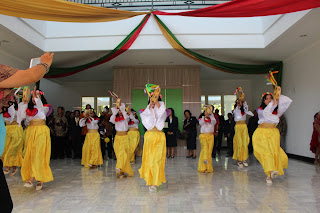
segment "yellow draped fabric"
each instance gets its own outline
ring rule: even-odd
[[[24,143],[24,133],[23,128],[17,124],[15,125],[7,125],[6,128],[7,132],[5,142],[5,148],[2,157],[3,162],[3,166],[8,167],[16,166],[21,167],[22,163],[22,151]]]
[[[164,132],[157,132],[147,131],[144,137],[144,141],[142,161],[141,167],[139,170],[140,178],[144,178],[147,186],[153,185],[157,186],[161,185],[166,182],[165,175],[165,171],[166,149],[166,138]]]
[[[115,21],[130,18],[139,15],[147,14],[144,12],[135,12],[112,9],[100,7],[93,6],[61,0],[0,0],[0,14],[24,18],[42,20],[52,21],[67,22],[100,22]]]
[[[25,149],[26,149],[24,158],[21,169],[21,174],[23,181],[29,181],[31,177],[35,177],[37,181],[45,182],[49,182],[53,180],[53,177],[50,166],[51,146],[50,131],[47,125],[40,125],[38,126],[28,126],[26,133]]]
[[[258,127],[253,135],[253,144],[254,154],[261,164],[267,176],[270,177],[270,171],[278,171],[279,176],[284,174],[283,169],[288,167],[288,157],[280,146],[280,134],[278,128],[262,128]]]
[[[116,169],[117,168],[119,168],[121,172],[121,174],[126,173],[130,176],[133,176],[134,174],[131,167],[130,162],[130,156],[129,139],[128,135],[116,135],[115,138],[114,145],[114,149],[117,159]]]
[[[129,141],[129,153],[131,157],[130,158],[130,162],[135,162],[135,149],[136,151],[138,144],[139,146],[140,138],[140,132],[138,131],[128,131]]]
[[[247,126],[244,122],[244,124],[236,124],[235,127],[235,133],[233,141],[233,148],[234,150],[233,159],[240,161],[246,161],[248,157],[248,147],[250,140],[248,132]]]
[[[201,149],[198,166],[198,172],[213,172],[212,161],[212,156],[211,158],[213,148],[214,146],[214,135],[212,134],[200,134],[199,139],[200,139]],[[208,163],[207,165],[203,162],[207,159]]]
[[[86,135],[82,151],[82,157],[81,164],[86,167],[89,168],[91,168],[87,165],[91,164],[93,166],[102,165],[103,163],[102,155],[101,151],[100,140],[100,136],[98,132],[90,133],[88,132]]]

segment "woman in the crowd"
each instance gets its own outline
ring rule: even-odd
[[[259,125],[254,133],[253,138],[253,144],[254,154],[261,164],[267,177],[265,181],[269,184],[273,183],[272,182],[272,178],[274,178],[278,175],[284,175],[283,169],[287,168],[288,164],[288,157],[280,146],[280,135],[279,131],[276,127],[279,121],[279,117],[287,110],[293,100],[283,95],[280,96],[279,100],[274,99],[272,93],[266,93],[261,96],[262,101],[260,106],[257,110],[259,118]]]
[[[212,111],[212,107],[209,107],[205,109],[204,114],[200,119],[199,117],[199,123],[201,127],[200,129],[200,133],[201,133],[199,137],[201,146],[201,150],[199,159],[198,168],[198,172],[213,172],[212,161],[212,153],[214,145],[214,137],[213,133],[215,124],[216,124],[216,120],[214,116]]]
[[[98,132],[98,128],[99,128],[98,124],[99,120],[95,113],[92,109],[88,109],[84,112],[83,116],[84,116],[80,121],[80,126],[83,127],[87,126],[87,131],[82,151],[82,158],[81,163],[84,167],[89,168],[95,168],[99,165],[103,165],[103,161],[101,153],[100,140],[100,136]]]
[[[141,168],[139,169],[140,177],[145,180],[150,192],[156,192],[158,187],[159,186],[166,182],[165,175],[166,144],[166,140],[165,133],[161,131],[164,127],[164,124],[167,117],[167,113],[165,108],[165,104],[161,100],[161,95],[158,96],[160,97],[154,101],[156,102],[151,101],[146,108],[140,115],[143,124],[147,131],[144,136],[144,141],[142,161]]]
[[[52,111],[51,105],[48,105],[43,92],[35,89],[32,93],[32,98],[28,103],[24,102],[20,102],[17,117],[17,121],[20,125],[23,119],[28,126],[26,130],[25,147],[25,154],[21,170],[21,174],[23,181],[27,181],[24,186],[28,188],[33,187],[33,183],[35,180],[39,182],[38,183],[35,190],[41,190],[43,186],[43,183],[53,181],[53,177],[52,172],[50,166],[51,144],[50,131],[46,123],[46,118]]]
[[[165,128],[166,139],[167,153],[167,158],[172,157],[170,158],[174,158],[175,147],[177,147],[177,140],[178,122],[178,118],[175,116],[174,111],[172,108],[169,108],[170,113],[166,120],[166,121],[168,124],[168,128]]]
[[[191,158],[191,156],[194,160],[196,157],[196,143],[197,131],[197,127],[198,121],[196,117],[192,116],[191,112],[189,110],[185,110],[184,113],[185,118],[184,123],[183,129],[187,135],[187,148],[189,152],[189,154],[187,157],[187,158]]]
[[[9,105],[11,105],[3,114],[7,132],[5,144],[5,149],[2,156],[3,164],[6,168],[4,171],[4,174],[8,174],[10,171],[12,167],[13,169],[11,175],[14,176],[18,170],[17,167],[21,167],[22,163],[22,151],[24,143],[24,134],[22,126],[20,126],[17,122],[17,114],[18,106],[16,102],[10,102]]]
[[[313,132],[310,144],[310,149],[314,154],[315,152],[315,159],[314,164],[319,165],[319,145],[320,127],[320,114],[319,112],[314,115],[313,130]]]
[[[248,165],[247,161],[246,161],[249,156],[248,146],[250,141],[248,130],[246,123],[246,115],[254,116],[252,112],[248,110],[248,106],[246,102],[242,100],[238,99],[237,99],[236,103],[234,106],[233,115],[234,113],[234,119],[236,123],[235,128],[235,134],[233,140],[233,148],[234,152],[233,155],[233,159],[237,160],[238,162],[238,166],[243,169],[243,166],[247,167]]]
[[[129,116],[129,129],[128,133],[129,139],[129,149],[130,155],[128,156],[132,156],[130,158],[130,162],[133,163],[135,162],[135,151],[138,146],[140,142],[140,138],[139,125],[140,122],[137,114],[135,110],[132,109],[128,112]]]
[[[116,175],[121,178],[125,176],[133,176],[134,174],[131,167],[130,162],[129,139],[128,134],[129,124],[129,118],[125,109],[125,105],[124,104],[120,102],[120,105],[115,107],[111,108],[112,112],[112,116],[110,118],[110,122],[114,124],[115,124],[116,134],[114,142],[114,150],[117,158],[116,171]]]

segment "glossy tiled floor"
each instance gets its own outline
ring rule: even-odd
[[[272,186],[267,186],[262,168],[252,155],[249,161],[249,168],[239,170],[235,162],[231,159],[223,157],[216,158],[213,164],[215,170],[213,174],[198,174],[197,169],[197,160],[183,158],[167,159],[166,170],[167,183],[160,187],[158,193],[149,193],[144,181],[139,178],[138,171],[142,158],[137,159],[137,164],[132,166],[136,176],[117,180],[114,169],[115,165],[115,160],[105,161],[105,165],[101,168],[91,170],[81,167],[79,160],[51,160],[51,166],[55,180],[44,185],[43,190],[38,192],[33,189],[24,188],[19,172],[15,177],[6,176],[14,204],[14,212],[59,212],[64,213],[73,212],[77,213],[84,212],[212,212],[308,212],[320,212],[320,167],[289,159],[289,168],[284,176],[276,178]]]

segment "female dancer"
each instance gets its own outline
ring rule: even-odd
[[[310,144],[310,149],[314,154],[315,152],[315,159],[314,164],[318,165],[320,163],[318,162],[319,156],[319,145],[320,127],[320,114],[319,112],[314,115],[313,130],[312,138]]]
[[[86,135],[82,151],[82,156],[81,165],[82,165],[87,168],[96,168],[97,165],[102,165],[103,163],[100,144],[100,136],[98,132],[99,127],[98,125],[99,119],[96,115],[94,111],[91,109],[84,111],[84,118],[81,119],[79,123],[80,127],[82,127],[86,126],[88,131]]]
[[[165,175],[166,144],[166,140],[165,133],[161,131],[164,127],[164,124],[167,117],[167,114],[164,103],[161,101],[160,88],[158,87],[155,92],[155,94],[151,94],[150,102],[147,107],[140,115],[143,124],[147,131],[144,136],[144,143],[142,160],[142,164],[140,170],[139,168],[140,177],[144,179],[149,187],[150,192],[157,192],[157,187],[161,185],[166,182]]]
[[[200,119],[199,117],[199,123],[201,127],[200,129],[200,133],[199,137],[201,146],[201,150],[199,159],[198,168],[198,172],[213,172],[212,161],[212,157],[211,157],[214,145],[214,137],[213,133],[215,124],[216,124],[216,120],[212,112],[212,107],[210,106],[205,109],[204,114]]]
[[[253,142],[254,154],[261,164],[267,177],[266,182],[271,185],[272,181],[271,178],[284,174],[283,169],[288,167],[288,157],[280,146],[280,135],[279,131],[276,127],[279,121],[279,117],[285,112],[290,105],[292,101],[291,99],[283,95],[280,96],[279,100],[274,99],[272,93],[266,93],[262,95],[262,101],[260,106],[257,111],[259,118],[259,125],[253,135]]]
[[[23,181],[27,181],[24,186],[29,188],[34,186],[33,185],[34,180],[38,181],[36,188],[36,190],[41,190],[43,186],[43,183],[52,181],[53,178],[50,166],[51,145],[50,132],[49,128],[46,124],[46,118],[52,111],[52,107],[48,105],[43,92],[35,89],[37,88],[35,87],[32,93],[32,98],[29,103],[25,102],[20,102],[18,110],[17,121],[20,125],[23,119],[28,126],[26,130],[25,145],[25,154],[21,170],[21,174]]]
[[[234,151],[233,158],[234,159],[238,161],[238,166],[243,169],[243,165],[247,167],[249,165],[246,161],[248,157],[248,147],[250,140],[248,132],[248,129],[245,121],[246,119],[246,115],[254,116],[253,115],[252,111],[248,111],[248,107],[247,103],[242,100],[238,99],[237,100],[233,110],[234,118],[234,119],[236,123],[235,128],[235,133],[233,141],[233,147]]]
[[[135,161],[135,151],[140,142],[140,135],[139,128],[138,126],[140,122],[135,110],[131,109],[128,113],[129,113],[129,129],[128,133],[129,141],[129,150],[130,162],[134,163]]]
[[[120,101],[116,101],[120,104],[115,107],[111,108],[112,112],[112,116],[110,118],[110,122],[114,124],[115,124],[116,134],[114,142],[114,149],[117,159],[116,169],[116,173],[117,177],[123,178],[125,176],[133,176],[134,174],[131,167],[130,162],[129,140],[128,133],[129,125],[128,127],[129,119],[129,118],[126,111],[125,110],[125,105],[120,103],[122,102]]]
[[[2,157],[3,161],[3,165],[7,168],[4,170],[4,174],[8,174],[10,171],[11,167],[13,168],[12,173],[11,175],[14,176],[18,170],[17,167],[21,167],[22,163],[22,151],[24,143],[24,134],[23,129],[17,122],[17,114],[18,106],[16,102],[11,102],[10,100],[9,105],[11,105],[3,115],[6,125],[7,135],[6,133],[5,148]]]

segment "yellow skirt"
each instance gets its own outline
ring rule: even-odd
[[[15,125],[7,125],[6,127],[7,135],[6,133],[5,144],[5,148],[3,152],[2,158],[3,162],[3,166],[7,167],[11,167],[16,166],[21,167],[23,158],[22,157],[22,151],[24,143],[24,135],[23,128],[17,124]]]
[[[233,140],[233,148],[234,150],[233,159],[240,161],[246,161],[249,156],[248,151],[248,147],[250,140],[248,132],[247,125],[245,124],[236,124],[235,127],[235,134]]]
[[[144,178],[147,186],[153,185],[157,186],[161,185],[166,182],[165,175],[165,170],[166,148],[166,138],[164,132],[156,132],[148,131],[145,133],[144,140],[142,163],[141,167],[139,170],[140,178]]]
[[[279,176],[284,174],[283,169],[288,167],[288,157],[280,146],[280,134],[278,128],[260,128],[258,127],[253,135],[253,144],[254,154],[261,164],[267,176],[270,177],[270,171],[278,171]]]
[[[199,137],[201,146],[201,150],[199,159],[198,168],[198,172],[213,172],[212,161],[212,153],[214,145],[214,135],[212,134],[200,134]],[[208,164],[207,165],[203,163],[206,159],[208,162]]]
[[[29,181],[30,178],[33,177],[38,181],[45,182],[49,182],[53,180],[52,172],[50,166],[51,145],[50,132],[49,128],[45,125],[39,125],[37,126],[29,126],[26,131],[26,139],[25,143],[26,145],[25,149],[26,149],[24,158],[21,170],[21,174],[23,181]]]
[[[82,165],[87,168],[91,168],[88,165],[90,164],[95,166],[104,164],[103,163],[100,142],[100,136],[98,132],[90,133],[88,132],[86,135],[82,151],[82,156],[81,165]]]
[[[135,161],[135,151],[138,145],[139,145],[140,139],[140,132],[138,131],[128,131],[129,143],[129,151],[130,161],[133,162]]]
[[[114,149],[117,159],[116,169],[117,168],[121,169],[121,173],[126,173],[130,176],[133,176],[134,174],[131,167],[130,162],[130,158],[129,139],[128,135],[116,135],[115,138],[114,145]]]

